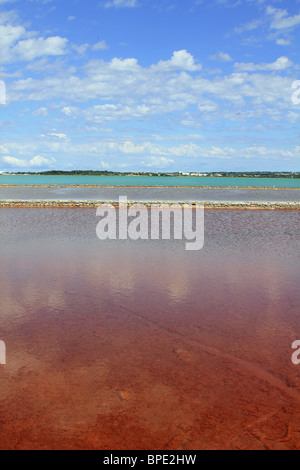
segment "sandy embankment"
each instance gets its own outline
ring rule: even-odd
[[[167,204],[175,208],[184,204],[196,205],[202,204],[207,209],[248,209],[253,210],[257,209],[264,210],[300,210],[300,202],[234,202],[230,201],[226,202],[222,201],[193,201],[181,203],[182,202],[166,201],[140,202],[139,201],[128,201],[128,206],[134,204],[142,204],[149,208],[153,205],[158,205]],[[100,205],[111,204],[115,207],[119,206],[118,202],[98,201],[95,200],[91,201],[81,201],[45,200],[30,200],[26,201],[18,200],[2,200],[0,203],[0,207],[5,208],[95,208]]]

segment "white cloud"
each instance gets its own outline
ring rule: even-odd
[[[21,159],[14,157],[8,156],[4,156],[2,159],[3,162],[14,168],[27,168],[31,167],[42,168],[46,168],[52,165],[57,160],[53,159],[49,159],[38,155],[29,160]]]
[[[271,18],[270,28],[272,29],[279,30],[287,30],[292,28],[300,24],[300,13],[296,15],[292,16],[289,16],[287,10],[281,9],[277,9],[271,6],[268,6],[266,10],[267,15]]]
[[[231,145],[200,145],[195,142],[173,145],[167,144],[155,144],[150,141],[124,140],[116,138],[112,140],[98,139],[83,143],[59,142],[55,144],[50,141],[43,143],[43,150],[54,155],[58,158],[48,158],[38,155],[32,158],[4,156],[1,160],[10,167],[24,169],[37,168],[44,169],[53,167],[58,160],[63,161],[71,156],[73,162],[72,167],[76,166],[76,162],[82,162],[82,155],[85,155],[85,162],[106,169],[122,169],[130,167],[135,168],[138,161],[138,166],[161,169],[172,169],[177,162],[189,162],[194,165],[200,162],[205,162],[215,161],[217,166],[222,162],[231,166],[231,162],[238,161],[243,164],[249,159],[257,162],[264,161],[272,167],[275,161],[281,162],[286,161],[296,162],[300,160],[300,146],[290,147],[286,149],[280,149],[276,145],[269,147],[263,144],[251,144],[247,146]],[[32,149],[19,146],[19,152],[31,153],[37,147],[32,143]],[[17,150],[17,146],[13,143],[8,143],[6,148]],[[5,149],[0,147],[0,151]]]
[[[235,69],[236,69],[243,72],[248,71],[250,72],[255,71],[282,71],[287,69],[294,65],[293,64],[292,60],[291,62],[287,57],[279,57],[275,62],[267,64],[241,63],[237,63],[234,65]]]
[[[28,164],[29,163],[25,160],[24,160],[9,156],[4,156],[2,159],[2,161],[12,167],[22,168],[27,166]]]
[[[92,49],[95,51],[104,50],[108,50],[109,48],[109,46],[107,44],[105,40],[103,40],[93,45]]]
[[[34,157],[29,161],[29,164],[31,167],[42,168],[48,167],[52,165],[57,160],[53,159],[49,159],[38,155]]]
[[[62,38],[58,36],[45,38],[41,37],[29,37],[36,33],[29,32],[22,26],[14,26],[7,24],[5,25],[0,25],[0,46],[1,50],[0,63],[9,63],[19,61],[30,61],[43,56],[59,56],[65,54],[68,41],[66,38]]]
[[[104,2],[104,7],[107,8],[115,7],[116,8],[123,8],[127,7],[132,8],[137,6],[137,0],[112,0],[105,3]]]
[[[229,62],[233,61],[232,56],[231,58],[230,54],[223,52],[219,52],[219,53],[210,57],[213,60],[218,60],[224,62]]]
[[[293,15],[289,15],[289,13],[286,9],[276,8],[270,5],[263,8],[264,13],[260,18],[251,20],[251,21],[239,27],[236,27],[234,31],[237,33],[249,33],[259,28],[272,30],[270,34],[264,37],[264,39],[275,40],[277,44],[283,46],[290,45],[290,40],[286,38],[278,38],[278,35],[284,33],[289,33],[300,24],[300,13]],[[255,0],[251,3],[257,3],[259,7],[264,5],[267,1],[263,0],[258,0],[257,2]],[[248,41],[255,41],[260,42],[261,38],[253,37],[248,39]]]
[[[41,134],[41,137],[48,137],[57,139],[63,141],[67,141],[68,139],[68,138],[65,133],[51,132],[46,134]]]
[[[190,119],[188,114],[181,114],[178,120],[186,125],[190,122],[193,128],[199,126],[203,120],[224,118],[234,121],[262,116],[264,113],[272,119],[281,117],[288,120],[289,116],[283,114],[292,107],[291,97],[292,93],[291,87],[292,79],[281,75],[294,64],[286,57],[281,57],[274,62],[268,64],[236,63],[234,67],[238,72],[208,77],[200,73],[194,75],[185,70],[174,68],[172,59],[147,67],[140,66],[136,59],[121,59],[115,58],[110,61],[96,60],[91,61],[77,74],[51,76],[41,79],[17,80],[9,84],[9,101],[45,101],[45,108],[47,101],[62,100],[65,105],[61,109],[63,120],[69,119],[80,120],[102,126],[106,123],[136,120],[144,120],[178,112],[187,112],[192,105],[199,114],[198,119]],[[175,61],[177,65],[194,70],[195,61],[192,55],[186,52],[183,56],[188,57],[188,61]],[[91,100],[96,100],[97,104],[86,107],[82,104]],[[51,134],[61,134],[55,131]],[[51,135],[57,140],[58,136]]]
[[[287,46],[291,44],[290,40],[281,38],[278,38],[276,41],[277,45],[283,46]]]
[[[73,44],[72,43],[72,48],[79,54],[85,54],[86,52],[89,48],[90,47],[88,43],[86,43],[84,44],[79,45]]]
[[[44,117],[48,116],[49,113],[47,108],[46,107],[42,107],[33,112],[33,115],[40,117]]]
[[[187,72],[199,71],[202,67],[196,64],[192,55],[185,51],[179,51],[174,53],[171,59],[167,61],[162,61],[149,67],[141,67],[135,58],[122,59],[114,58],[110,61],[96,60],[90,61],[83,69],[85,75],[80,77],[71,72],[66,76],[48,76],[44,79],[22,79],[10,83],[9,94],[10,102],[28,100],[40,101],[60,98],[64,100],[81,101],[86,101],[94,99],[105,101],[100,106],[106,106],[107,111],[118,110],[121,106],[138,101],[136,105],[136,113],[145,115],[145,107],[151,105],[152,109],[163,109],[168,99],[167,108],[171,111],[188,106],[194,99],[186,93],[185,89],[190,87],[192,78]],[[66,114],[72,112],[71,106],[65,106],[63,112]],[[116,104],[106,105],[106,101],[118,100]],[[149,96],[150,103],[145,103],[142,97]]]
[[[152,66],[158,69],[165,70],[179,70],[192,72],[195,71],[199,71],[203,68],[201,64],[196,64],[193,56],[185,50],[174,51],[172,58],[167,61],[160,61],[156,66]]]
[[[63,108],[62,107],[62,112],[67,116],[72,116],[72,114],[76,113],[76,109],[77,108],[68,106]]]
[[[4,50],[14,45],[18,40],[26,35],[26,31],[24,27],[23,26],[1,25],[0,26],[0,46],[2,50]]]
[[[64,55],[66,52],[66,48],[68,41],[67,39],[56,36],[57,37],[41,38],[43,37],[24,40],[21,41],[13,48],[12,53],[17,55],[20,60],[30,61],[43,56],[55,56]]]
[[[16,12],[14,11],[2,11],[0,14],[0,47],[1,51],[0,60],[0,64],[5,64],[23,61],[31,61],[39,57],[56,56],[65,55],[67,51],[68,39],[59,36],[43,37],[36,31],[29,30],[25,25],[17,24],[20,20]]]
[[[163,169],[167,168],[174,163],[174,160],[163,157],[150,157],[149,159],[141,163],[147,168],[158,168]]]
[[[255,30],[260,27],[263,23],[264,22],[260,19],[253,19],[253,20],[239,27],[236,27],[234,31],[239,34],[246,32],[250,32]]]

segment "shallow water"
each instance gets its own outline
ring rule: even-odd
[[[192,188],[86,188],[72,188],[68,187],[50,188],[22,187],[0,187],[0,200],[75,200],[118,201],[120,196],[127,196],[129,201],[178,201],[182,202],[193,201],[208,201],[263,202],[300,202],[300,191],[295,189],[294,190],[236,189],[214,189]]]
[[[199,252],[185,252],[183,241],[118,241],[100,242],[96,237],[97,219],[93,210],[67,209],[0,209],[0,254],[1,258],[0,337],[7,345],[7,366],[0,366],[0,398],[1,448],[150,449],[220,449],[251,448],[300,449],[300,367],[291,363],[291,344],[300,337],[299,251],[300,245],[300,212],[205,211],[205,247]]]
[[[0,175],[0,185],[60,185],[64,186],[73,185],[92,185],[115,186],[150,186],[170,187],[174,186],[191,187],[199,187],[203,186],[212,187],[253,187],[286,188],[300,188],[300,179],[278,178],[249,178],[205,177],[168,177],[146,176],[91,176],[61,175],[57,176],[37,175]]]

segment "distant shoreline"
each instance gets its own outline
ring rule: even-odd
[[[150,172],[127,172],[129,173],[91,170],[73,170],[69,171],[57,170],[51,170],[37,173],[35,172],[22,172],[12,173],[6,172],[0,173],[0,176],[51,176],[55,177],[60,176],[76,176],[107,177],[144,177],[167,178],[203,178],[201,179],[210,178],[228,178],[235,179],[233,178],[269,179],[300,179],[300,172],[273,172],[269,171],[261,172],[221,172],[210,172],[206,173],[196,172],[158,172],[154,173]]]

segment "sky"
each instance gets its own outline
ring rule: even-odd
[[[299,51],[300,29],[300,0],[4,0],[0,1],[0,171],[26,171],[87,169],[117,171],[184,171],[300,171],[300,62]]]

